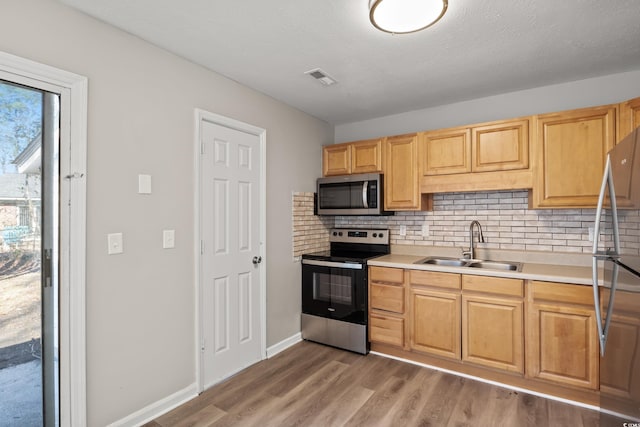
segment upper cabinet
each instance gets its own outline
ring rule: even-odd
[[[596,207],[605,165],[607,152],[615,145],[616,113],[616,105],[605,106],[547,114],[537,116],[536,125],[536,156],[538,168],[536,180],[531,199],[532,208],[552,208],[556,207],[569,208]]]
[[[530,189],[530,207],[535,209],[556,208],[592,208],[596,206],[608,151],[640,125],[640,97],[622,103],[497,121],[356,142],[328,145],[323,148],[323,176],[378,172],[385,173],[385,210],[395,211],[432,209],[432,193]]]
[[[428,132],[424,132],[421,146],[422,168],[422,176],[453,174],[471,172],[471,130],[468,128],[454,128]]]
[[[431,208],[430,199],[428,195],[420,193],[419,178],[418,134],[408,134],[398,136],[388,137],[385,146],[385,156],[384,201],[385,209],[394,211],[411,210],[425,210]]]
[[[323,176],[345,175],[351,173],[351,144],[334,144],[334,145],[323,146]]]
[[[323,176],[346,175],[350,174],[383,172],[383,138],[377,139],[368,140],[346,143],[329,145],[323,147]]]
[[[533,184],[533,175],[530,159],[530,135],[532,118],[526,117],[510,120],[506,120],[479,124],[468,127],[461,127],[423,132],[420,149],[421,163],[421,189],[422,193],[499,190],[531,188]]]
[[[629,134],[635,129],[640,126],[640,98],[635,98],[619,104],[619,121],[617,142],[621,140]]]
[[[351,173],[355,174],[360,173],[364,173],[383,172],[383,138],[356,142],[351,144]]]
[[[519,169],[527,169],[529,165],[529,118],[523,119],[495,122],[479,126],[447,129],[428,132],[423,132],[422,151],[422,176],[453,174],[473,172],[489,172]]]
[[[472,172],[488,172],[510,170],[525,169],[529,168],[529,119],[520,119],[500,122],[483,126],[472,127]]]

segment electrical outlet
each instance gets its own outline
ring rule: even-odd
[[[594,240],[594,229],[593,227],[589,227],[588,230],[588,240],[591,242],[595,241]]]
[[[427,223],[423,223],[422,226],[422,236],[425,237],[429,237],[430,232],[429,228],[429,224]]]
[[[406,225],[400,225],[400,227],[399,232],[400,236],[406,236]]]

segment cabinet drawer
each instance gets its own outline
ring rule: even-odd
[[[460,276],[459,274],[416,270],[410,270],[410,283],[413,285],[418,285],[439,287],[451,289],[460,289],[461,285]]]
[[[585,305],[589,306],[593,306],[593,291],[591,286],[559,283],[550,282],[532,281],[530,286],[531,298],[534,300],[548,300],[556,303],[560,302]]]
[[[404,289],[402,286],[382,284],[380,283],[372,283],[370,287],[371,303],[371,308],[403,314],[404,312]]]
[[[381,267],[372,266],[369,270],[369,277],[370,281],[403,284],[404,280],[404,270],[399,268],[395,268]]]
[[[370,341],[375,342],[399,346],[403,346],[404,342],[404,320],[402,319],[375,314],[370,314]]]
[[[466,291],[470,291],[488,293],[509,296],[520,297],[524,297],[524,290],[523,281],[519,279],[514,279],[471,275],[462,275],[462,289]]]

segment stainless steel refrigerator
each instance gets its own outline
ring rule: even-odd
[[[594,227],[593,264],[593,287],[596,317],[600,344],[601,361],[600,366],[600,389],[601,425],[607,425],[605,420],[611,420],[607,414],[614,414],[630,423],[640,422],[640,266],[639,247],[640,229],[632,227],[637,221],[625,221],[625,227],[620,227],[621,218],[640,215],[640,127],[618,143],[607,155],[605,168]],[[621,240],[626,243],[626,247],[621,247]]]

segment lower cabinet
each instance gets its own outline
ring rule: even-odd
[[[404,332],[404,319],[398,317],[376,313],[371,313],[370,318],[369,330],[370,332],[370,341],[402,347],[405,341]]]
[[[404,318],[405,306],[405,273],[404,269],[379,267],[371,266],[369,270],[369,340],[373,343],[378,343],[392,345],[403,348],[406,342],[405,337],[405,322]]]
[[[592,290],[591,286],[537,281],[524,281],[519,279],[407,269],[373,267],[369,268],[370,288],[369,332],[372,345],[380,344],[379,349],[414,360],[502,382],[593,404],[598,398],[597,391],[601,389],[601,396],[609,396],[621,408],[638,400],[640,393],[640,316],[634,308],[640,304],[640,294],[616,297],[618,308],[613,315],[610,329],[609,344],[616,348],[615,356],[600,360]],[[638,372],[638,378],[627,378],[626,372]],[[603,294],[603,305],[605,310],[607,298]],[[602,385],[599,379],[602,362]]]
[[[523,280],[463,275],[462,318],[462,360],[465,362],[522,374],[524,373],[524,295]],[[469,294],[465,293],[468,288]]]
[[[409,347],[413,351],[459,360],[461,355],[460,326],[461,290],[460,274],[456,274],[414,270],[409,270],[409,300],[407,317],[409,324]]]
[[[520,373],[524,373],[523,320],[523,302],[476,296],[463,296],[462,302],[463,330],[463,353],[462,360],[468,362],[486,366]]]
[[[599,388],[599,348],[592,290],[591,286],[578,286],[570,284],[532,281],[529,287],[527,376],[560,384],[595,390]]]

